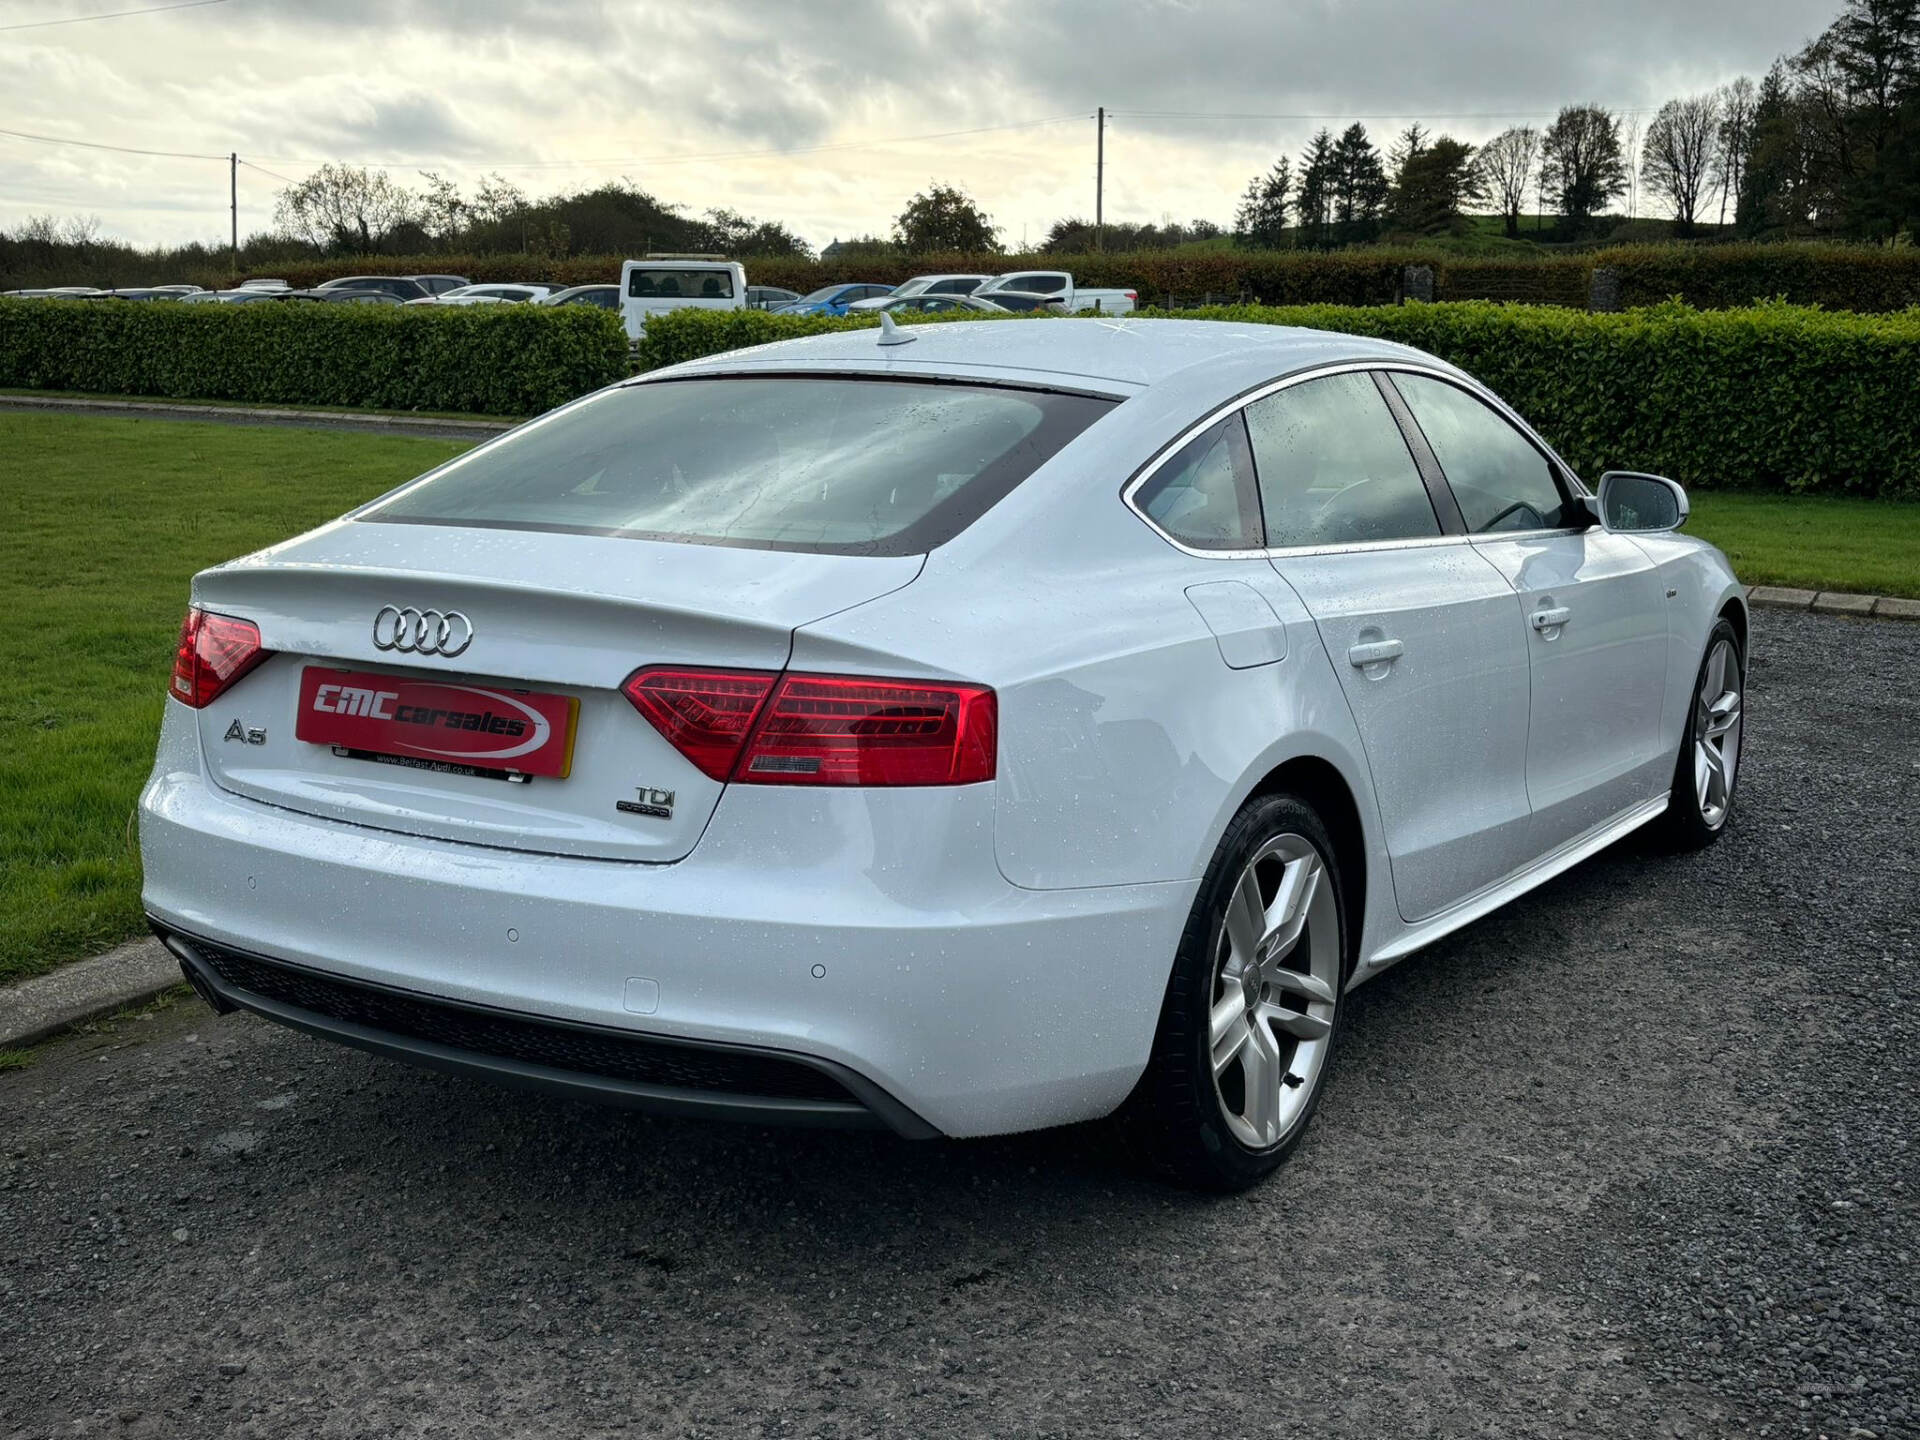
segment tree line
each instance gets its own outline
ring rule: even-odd
[[[1249,183],[1235,216],[1234,241],[1254,249],[1293,245],[1324,249],[1369,241],[1385,233],[1434,234],[1459,229],[1470,209],[1496,207],[1509,237],[1517,237],[1528,199],[1556,214],[1559,239],[1584,239],[1633,179],[1671,208],[1675,235],[1689,237],[1711,217],[1747,238],[1824,236],[1874,241],[1910,237],[1920,213],[1920,0],[1847,0],[1837,20],[1800,51],[1779,58],[1758,84],[1744,76],[1714,91],[1667,100],[1634,144],[1618,115],[1594,103],[1564,106],[1549,127],[1511,127],[1477,148],[1413,125],[1399,136],[1384,161],[1362,125],[1316,133],[1296,165],[1285,155]]]

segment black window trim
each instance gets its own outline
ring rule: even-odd
[[[1258,477],[1258,470],[1244,408],[1220,417],[1212,424],[1193,434],[1174,454],[1184,454],[1189,447],[1219,428],[1230,426],[1226,433],[1227,444],[1237,463],[1234,472],[1236,497],[1242,521],[1249,522],[1263,548],[1267,535],[1264,501]],[[1209,547],[1182,540],[1183,545],[1209,554],[1238,553],[1234,546]]]
[[[1439,523],[1442,535],[1464,535],[1468,533],[1463,514],[1432,448],[1403,397],[1389,375],[1375,369],[1369,374],[1394,419],[1411,454]]]
[[[1195,558],[1213,560],[1265,559],[1378,550],[1460,545],[1490,538],[1505,540],[1528,537],[1578,534],[1591,527],[1587,524],[1530,531],[1499,532],[1495,537],[1450,534],[1406,540],[1354,542],[1315,546],[1262,547],[1242,550],[1208,550],[1195,548],[1169,534],[1134,503],[1134,496],[1155,473],[1197,435],[1227,415],[1267,396],[1317,377],[1354,371],[1419,374],[1453,384],[1482,400],[1508,421],[1549,459],[1560,483],[1575,497],[1586,497],[1589,492],[1572,468],[1509,405],[1477,383],[1433,364],[1387,357],[1375,357],[1336,361],[1317,361],[1256,384],[1215,406],[1159,448],[1120,485],[1119,498],[1136,517],[1166,543]]]
[[[1472,531],[1467,527],[1451,483],[1406,400],[1389,373],[1376,372],[1376,382],[1392,395],[1389,406],[1397,405],[1395,413],[1418,457],[1424,452],[1461,527],[1459,533],[1484,538],[1505,538],[1514,535],[1591,529],[1591,519],[1569,526],[1545,527],[1545,531]],[[1571,482],[1571,473],[1549,448],[1505,406],[1488,404],[1488,397],[1446,375],[1407,371],[1447,384],[1485,405],[1499,419],[1505,422],[1545,462],[1550,479],[1560,494],[1562,508],[1580,515],[1582,490]]]

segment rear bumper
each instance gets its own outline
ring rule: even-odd
[[[905,1134],[984,1135],[1067,1123],[1111,1112],[1133,1087],[1148,1054],[1174,949],[1193,897],[1193,882],[1037,892],[1006,883],[992,860],[992,786],[945,790],[730,789],[693,855],[670,866],[529,854],[402,835],[300,814],[220,791],[205,778],[187,711],[170,705],[157,768],[140,801],[145,908],[162,933],[377,994],[395,993],[460,1011],[612,1037],[776,1057],[834,1078],[848,1096],[825,1110],[748,1104],[753,1119],[886,1124]],[[655,1095],[642,1081],[535,1062],[372,1022],[352,1005],[335,1014],[203,968],[230,1002],[328,1037],[444,1068],[484,1071],[499,1079],[688,1113],[741,1113],[743,1092]]]
[[[175,957],[196,993],[220,1010],[244,1009],[297,1030],[430,1069],[474,1075],[514,1087],[651,1112],[748,1123],[891,1129],[908,1139],[932,1138],[939,1132],[864,1078],[832,1062],[746,1047],[659,1041],[616,1030],[529,1018],[364,982],[349,981],[183,935],[155,921],[152,928]]]

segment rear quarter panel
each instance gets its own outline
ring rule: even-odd
[[[1264,562],[1211,561],[1183,555],[1149,529],[1118,497],[1136,462],[1102,455],[1095,428],[960,537],[932,553],[921,576],[901,591],[799,630],[791,663],[797,668],[940,675],[993,685],[999,701],[999,763],[995,789],[994,850],[1000,870],[1017,887],[1059,889],[1190,879],[1203,873],[1231,816],[1274,767],[1300,755],[1325,759],[1348,780],[1370,837],[1378,837],[1365,764],[1352,719],[1310,616]],[[1261,590],[1287,629],[1287,654],[1277,662],[1236,670],[1225,665],[1219,644],[1184,593],[1189,584],[1258,576]]]

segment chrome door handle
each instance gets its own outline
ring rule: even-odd
[[[1562,627],[1568,622],[1571,613],[1568,607],[1556,607],[1539,610],[1533,613],[1530,618],[1532,627],[1537,631],[1545,631]]]
[[[1404,644],[1396,639],[1386,639],[1379,641],[1353,645],[1349,651],[1349,663],[1357,668],[1393,661],[1404,653]]]

